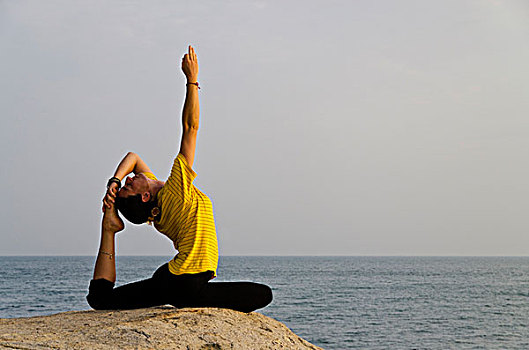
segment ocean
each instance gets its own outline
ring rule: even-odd
[[[274,300],[271,305],[258,311],[284,323],[297,334],[314,344],[327,349],[529,349],[529,257],[233,257],[220,257],[217,281],[249,280],[270,285],[274,292]],[[0,257],[0,318],[7,318],[46,315],[65,311],[90,309],[85,298],[94,263],[94,257],[55,256],[51,257]],[[119,256],[117,260],[117,285],[149,277],[158,266],[168,261],[169,257]]]

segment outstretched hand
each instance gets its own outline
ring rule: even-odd
[[[199,69],[197,56],[192,46],[188,46],[188,53],[184,55],[182,59],[182,63],[181,68],[186,77],[188,82],[192,83],[196,83],[198,79],[198,71]]]
[[[124,229],[124,222],[120,217],[114,204],[112,203],[108,209],[104,210],[102,225],[103,229],[111,232],[116,233]]]

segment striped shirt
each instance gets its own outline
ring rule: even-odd
[[[218,262],[218,246],[212,206],[210,199],[193,185],[196,174],[188,164],[183,154],[178,154],[175,160],[169,177],[157,195],[158,204],[161,209],[161,218],[154,223],[155,228],[172,240],[178,253],[169,263],[169,271],[176,275],[198,273],[208,271],[213,271],[215,276]]]

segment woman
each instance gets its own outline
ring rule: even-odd
[[[249,282],[208,282],[217,275],[218,249],[211,200],[191,183],[197,175],[192,169],[194,159],[199,121],[198,76],[198,61],[193,48],[189,46],[188,53],[182,58],[182,70],[188,81],[182,119],[183,132],[179,153],[174,161],[170,176],[166,182],[159,181],[138,155],[129,152],[120,163],[107,185],[107,192],[103,200],[103,216],[100,247],[87,299],[90,306],[96,309],[130,309],[169,304],[179,307],[220,307],[249,312],[268,305],[272,299],[271,289],[265,285]],[[115,234],[125,227],[117,212],[116,207],[127,220],[135,224],[154,223],[154,227],[172,240],[178,253],[171,261],[158,268],[151,278],[114,288],[115,276]],[[134,176],[126,179],[125,185],[121,188],[121,179],[133,172]]]

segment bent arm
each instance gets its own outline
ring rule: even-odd
[[[119,164],[113,176],[122,180],[126,176],[132,172],[135,174],[146,172],[151,172],[150,168],[147,165],[137,154],[132,152],[128,152]]]
[[[193,47],[189,46],[188,50],[188,54],[185,54],[182,60],[182,69],[187,79],[186,90],[186,95],[182,115],[182,136],[180,148],[180,151],[186,159],[191,168],[194,162],[196,145],[199,123],[199,107],[198,86],[193,84],[197,83],[198,77],[198,64],[197,57],[194,51]]]
[[[113,176],[122,181],[124,177],[133,172],[136,174],[146,172],[152,173],[150,169],[142,159],[136,154],[132,152],[128,152],[119,164]],[[115,196],[116,196],[119,189],[117,183],[112,183],[108,189],[103,199],[103,204],[102,211],[105,212],[107,208],[110,208],[110,203],[114,203]]]

